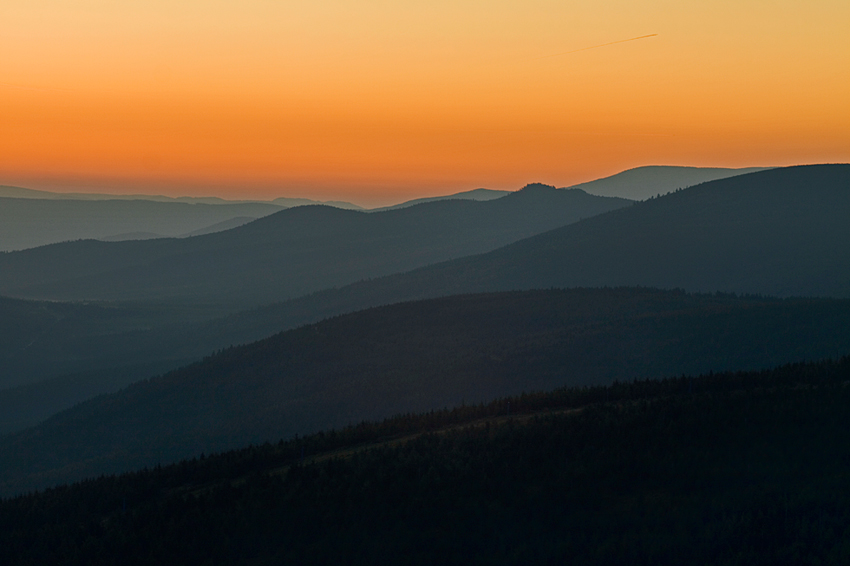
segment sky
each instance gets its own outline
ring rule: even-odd
[[[507,1],[189,0],[3,0],[0,8],[0,184],[55,190],[258,198],[293,197],[346,200],[368,206],[483,187],[514,190],[532,181],[567,186],[638,166],[655,164],[738,167],[850,161],[850,2],[839,0],[586,1],[542,0]]]

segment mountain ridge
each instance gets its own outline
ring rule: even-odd
[[[517,192],[491,201],[441,200],[400,209],[369,213],[315,205],[287,209],[227,231],[180,240],[168,239],[109,243],[85,241],[54,245],[0,255],[0,293],[13,297],[56,300],[171,300],[227,302],[246,307],[292,298],[318,290],[403,271],[434,262],[494,249],[512,241],[619,207],[631,205],[631,201],[592,196],[579,190],[553,191],[543,193]]]
[[[648,165],[625,170],[613,175],[571,186],[570,188],[580,188],[591,194],[602,196],[616,196],[633,200],[642,200],[663,195],[669,192],[710,181],[771,169],[770,167],[752,167],[735,169],[727,168]]]
[[[331,318],[240,347],[224,349],[202,361],[134,385],[118,393],[93,399],[54,416],[38,426],[0,439],[0,463],[8,479],[36,473],[48,482],[119,471],[197,454],[306,433],[400,413],[425,411],[468,402],[475,403],[522,392],[732,369],[757,369],[801,359],[836,357],[850,351],[850,301],[697,295],[652,289],[624,288],[535,291],[459,296],[394,305]]]

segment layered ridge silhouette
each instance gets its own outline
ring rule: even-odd
[[[723,168],[669,166],[643,166],[626,170],[611,176],[576,185],[570,187],[584,190],[589,193],[601,196],[613,196],[635,200],[644,200],[701,183],[769,169],[754,167],[735,169]]]
[[[848,165],[823,165],[771,170],[707,183],[543,234],[488,253],[316,293],[279,304],[269,305],[201,324],[137,324],[122,330],[114,325],[96,336],[84,329],[86,314],[73,326],[73,317],[65,319],[74,332],[33,334],[26,350],[0,350],[0,356],[9,372],[3,386],[56,378],[21,390],[0,392],[0,406],[14,408],[6,412],[10,422],[0,423],[5,431],[34,422],[93,393],[110,391],[148,375],[155,368],[175,367],[222,347],[250,342],[282,330],[343,313],[390,303],[469,292],[576,286],[633,285],[792,296],[847,296],[850,279],[850,232],[846,218],[850,217]],[[29,309],[36,314],[56,307],[34,303]],[[242,281],[247,293],[257,281],[247,277]],[[79,396],[69,394],[70,383],[78,383]]]
[[[145,466],[207,452],[287,437],[411,411],[424,411],[529,391],[731,369],[756,369],[797,360],[834,357],[850,351],[850,301],[804,299],[786,300],[686,294],[682,292],[627,288],[535,291],[451,297],[372,309],[301,327],[246,346],[225,350],[200,362],[110,395],[96,398],[53,417],[34,428],[0,440],[0,460],[5,490],[46,486],[57,482]]]
[[[169,239],[122,242],[79,241],[0,255],[0,294],[17,297],[57,300],[161,300],[231,305],[235,309],[297,297],[318,290],[411,269],[439,261],[495,249],[513,241],[632,203],[628,200],[591,196],[579,190],[559,190],[543,185],[531,185],[520,191],[492,201],[446,200],[378,213],[367,213],[322,206],[307,206],[288,209],[228,231],[179,240]]]
[[[292,303],[288,308],[300,312],[320,311],[326,316],[345,309],[361,308],[393,302],[463,293],[558,287],[638,285],[694,291],[749,293],[779,296],[817,296],[850,297],[850,182],[850,164],[789,167],[748,174],[701,184],[525,239],[497,250],[319,294]]]

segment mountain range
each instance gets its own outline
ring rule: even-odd
[[[16,198],[41,200],[80,201],[101,201],[105,200],[144,201],[175,203],[222,205],[243,204],[273,204],[282,208],[312,204],[324,204],[339,208],[362,209],[358,205],[342,201],[320,201],[302,198],[279,197],[270,201],[254,200],[233,200],[216,197],[173,197],[151,194],[120,194],[98,193],[56,192],[9,186],[0,186],[0,198]]]
[[[265,305],[221,318],[204,321],[229,309],[188,303],[66,306],[55,302],[9,302],[0,304],[15,305],[5,333],[10,337],[0,345],[0,365],[6,369],[0,394],[0,407],[4,408],[0,431],[16,430],[97,393],[111,392],[133,381],[195,360],[215,349],[255,341],[280,331],[343,313],[391,303],[462,293],[557,287],[635,285],[791,296],[848,296],[848,226],[848,165],[830,165],[772,170],[711,182],[584,220],[487,253],[317,292],[282,303]],[[501,199],[485,203],[432,203],[394,212],[401,215],[451,207],[490,206],[505,200]],[[510,196],[516,204],[528,196],[580,194],[536,187]],[[245,276],[243,281],[246,294],[259,278]],[[422,215],[423,226],[433,222]],[[53,273],[44,266],[45,277]]]
[[[308,205],[321,204],[343,209],[366,210],[352,203],[337,201],[320,202],[311,199],[282,197],[268,201],[228,200],[217,197],[170,197],[159,195],[131,194],[61,193],[0,185],[0,251],[15,251],[60,242],[82,239],[114,241],[194,236],[229,229],[282,209]],[[593,194],[640,200],[648,196],[718,178],[754,171],[759,169],[721,169],[686,167],[656,166],[628,170],[613,176],[575,186]],[[506,196],[510,191],[479,188],[452,194],[414,199],[390,206],[369,209],[374,212],[410,207],[418,204],[443,200],[490,200]],[[204,205],[189,208],[184,205]]]
[[[511,396],[488,403],[398,417],[189,459],[0,500],[0,563],[126,566],[154,564],[398,564],[514,564],[545,563],[682,565],[686,564],[767,565],[807,563],[839,566],[846,563],[846,527],[850,522],[850,496],[846,487],[846,455],[850,440],[849,387],[850,357],[834,361],[790,364],[764,371],[716,373]]]
[[[0,251],[22,250],[59,242],[86,239],[119,240],[188,236],[197,231],[214,229],[213,227],[237,218],[255,219],[283,210],[281,206],[269,203],[193,204],[182,202],[162,202],[146,200],[63,200],[20,198],[0,198]]]
[[[370,213],[319,206],[303,206],[284,210],[234,229],[190,238],[116,242],[80,241],[63,243],[0,255],[0,294],[14,297],[56,300],[138,300],[203,303],[244,308],[301,296],[319,290],[420,267],[440,261],[496,249],[508,243],[614,209],[630,205],[630,200],[592,196],[578,190],[563,191],[545,185],[528,185],[525,189],[491,201],[451,200],[424,203],[406,208]]]
[[[644,200],[666,194],[673,191],[706,182],[769,169],[770,168],[754,167],[734,169],[730,168],[688,167],[674,166],[643,166],[620,172],[614,175],[571,186],[599,196],[613,196],[635,200]]]
[[[354,309],[402,301],[464,293],[559,287],[636,285],[693,291],[715,291],[783,296],[817,296],[850,297],[850,224],[850,165],[819,165],[775,169],[704,183],[516,242],[491,252],[450,261],[304,298],[297,308],[304,311],[317,310],[329,315],[337,309]]]
[[[625,296],[640,297],[630,306],[617,294],[606,296],[619,306],[605,308],[599,296],[582,296],[598,309],[585,327],[547,313],[558,304],[557,292],[535,301],[517,293],[404,304],[336,319],[229,352],[53,417],[35,429],[8,437],[7,454],[21,453],[33,438],[48,439],[32,456],[38,470],[7,461],[20,474],[43,473],[44,486],[74,470],[110,470],[120,459],[108,450],[84,465],[75,459],[70,423],[91,409],[93,422],[110,422],[96,407],[114,402],[127,415],[139,415],[173,397],[185,417],[219,415],[223,424],[176,421],[171,426],[208,440],[210,449],[341,424],[333,419],[375,418],[392,410],[418,410],[518,391],[510,387],[548,388],[565,382],[564,367],[575,367],[586,381],[750,367],[846,354],[843,301],[690,295],[681,309],[680,292],[635,290],[633,286],[793,297],[850,297],[850,191],[850,165],[819,165],[766,170],[708,182],[635,204],[537,184],[492,201],[445,200],[369,214],[315,206],[286,210],[236,228],[208,236],[140,242],[77,242],[0,255],[0,286],[4,293],[46,297],[52,301],[0,300],[1,366],[5,383],[19,388],[0,391],[0,403],[18,423],[31,423],[80,400],[174,368],[228,345],[252,342],[276,332],[352,311],[431,297],[548,288],[629,286]],[[292,375],[313,376],[293,389],[264,390],[282,363],[275,353],[287,343],[340,324],[337,342],[311,346]],[[137,462],[188,455],[193,441],[177,434],[156,445],[159,432],[116,427],[151,448],[133,448]],[[228,392],[221,398],[249,400],[258,410],[203,406],[206,385]],[[259,378],[248,392],[190,377],[204,374]],[[344,380],[357,374],[377,380],[360,392],[381,392],[366,400]],[[61,303],[56,298],[134,298],[134,303]],[[347,350],[342,335],[370,340],[376,350]],[[667,307],[647,310],[643,293],[659,293]],[[341,272],[356,283],[327,289]],[[424,323],[432,310],[446,315],[435,327]],[[246,269],[216,274],[209,266],[236,265]],[[497,352],[521,349],[513,365]],[[46,455],[65,443],[70,450],[52,460]],[[291,300],[269,305],[289,285]],[[166,291],[176,282],[188,288],[170,296]],[[512,334],[487,336],[504,325]],[[589,352],[608,353],[602,361],[587,357]],[[455,376],[457,381],[447,385],[435,376]],[[288,282],[284,267],[303,279]],[[182,277],[169,283],[167,266]],[[246,305],[254,308],[211,320]],[[23,408],[50,400],[27,415]],[[455,335],[472,337],[452,347]],[[201,396],[193,414],[191,393]],[[468,256],[476,246],[493,250]],[[464,256],[434,264],[439,257]],[[523,378],[520,368],[537,368]],[[126,401],[138,393],[139,406]],[[575,300],[568,311],[582,312]],[[372,333],[383,326],[390,335]],[[458,244],[461,233],[472,239]]]
[[[204,452],[217,451],[410,412],[425,411],[527,392],[732,369],[760,369],[796,360],[835,357],[850,350],[850,302],[845,300],[765,299],[626,288],[556,290],[457,296],[371,309],[291,330],[245,346],[226,349],[202,361],[84,403],[52,417],[36,427],[0,439],[0,467],[5,471],[3,488],[42,487],[58,482],[167,462]]]

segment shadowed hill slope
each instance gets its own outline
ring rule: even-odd
[[[464,293],[555,287],[637,285],[711,292],[717,291],[785,296],[819,296],[850,297],[850,165],[821,165],[775,169],[706,183],[516,242],[497,250],[306,297],[281,306],[297,316],[316,311],[326,316],[339,312],[402,301]]]
[[[839,361],[789,365],[762,372],[716,374],[515,396],[483,405],[389,419],[180,462],[0,501],[0,562],[8,564],[124,566],[190,563],[204,566],[290,564],[403,565],[550,564],[679,566],[685,564],[768,566],[791,564],[846,565],[850,504],[846,464],[850,439],[850,358]]]
[[[489,253],[317,293],[198,325],[157,325],[93,339],[83,331],[35,341],[23,353],[0,347],[9,375],[4,387],[76,373],[68,379],[80,385],[77,390],[90,393],[112,391],[136,378],[146,377],[144,364],[174,367],[220,348],[261,339],[276,332],[338,314],[396,302],[461,293],[555,287],[640,284],[694,290],[760,293],[764,294],[850,296],[850,206],[848,165],[777,169],[708,183],[552,231]],[[32,423],[83,398],[67,395],[67,383],[56,381],[18,391],[0,393],[0,407],[15,407],[15,423]],[[290,237],[298,237],[298,227],[293,221]],[[246,293],[256,283],[244,278]],[[266,238],[259,229],[254,242]],[[324,209],[304,209],[311,213],[322,213]],[[450,206],[448,201],[427,206]],[[479,204],[494,205],[504,199]]]
[[[0,293],[14,297],[60,300],[165,300],[223,304],[245,307],[296,297],[317,290],[407,270],[439,261],[495,249],[511,242],[594,215],[632,204],[625,200],[591,196],[581,191],[564,191],[536,184],[497,200],[482,202],[457,200],[433,202],[393,211],[366,213],[321,206],[306,206],[286,210],[229,231],[186,239],[121,242],[78,241],[0,255]]]
[[[338,317],[213,355],[203,361],[108,396],[97,398],[57,415],[38,426],[0,440],[0,469],[4,470],[5,489],[31,481],[33,486],[148,465],[192,455],[412,411],[422,411],[534,390],[729,369],[755,369],[795,360],[834,357],[850,350],[850,302],[831,300],[774,300],[701,295],[647,289],[580,289],[464,296],[389,306]]]
[[[7,368],[18,376],[40,376],[36,379],[6,380],[7,385],[61,376],[53,369],[55,360],[68,360],[67,351],[75,354],[64,372],[101,372],[88,376],[74,375],[73,381],[88,380],[83,392],[111,391],[136,377],[144,377],[142,364],[155,362],[175,366],[219,348],[254,341],[279,331],[339,314],[391,303],[460,293],[555,287],[614,285],[640,285],[699,290],[806,296],[850,297],[850,165],[832,165],[777,169],[711,182],[561,228],[485,254],[333,289],[194,326],[173,325],[117,334],[92,341],[83,332],[69,339],[35,341],[23,356],[8,357]],[[66,387],[58,382],[0,396],[0,406],[15,406],[21,415],[13,420],[31,423],[82,398],[65,395]],[[113,372],[120,380],[102,372],[125,365],[135,367]],[[256,283],[244,279],[246,293]],[[427,206],[450,206],[448,201]]]
[[[195,324],[222,313],[204,309],[176,308],[172,305],[138,304],[91,304],[20,300],[0,297],[0,390],[65,374],[96,369],[114,368],[126,364],[142,364],[151,361],[173,360],[173,355],[180,350],[180,333]],[[180,359],[189,361],[222,345],[216,345]],[[147,331],[153,336],[162,334],[162,341],[146,341]],[[155,350],[170,343],[174,346],[159,352]],[[0,423],[6,415],[0,413]],[[174,327],[170,334],[166,329]],[[139,355],[133,354],[141,348]]]

